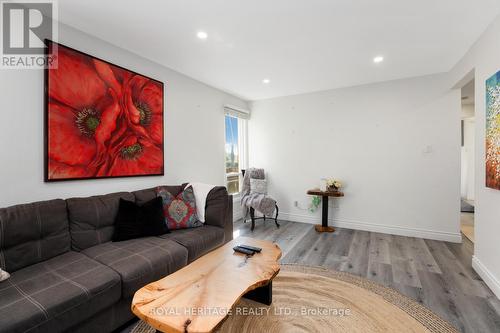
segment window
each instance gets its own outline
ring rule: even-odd
[[[241,176],[241,169],[245,169],[246,165],[246,130],[247,126],[248,112],[244,112],[230,108],[225,107],[225,162],[226,184],[229,194],[237,194],[240,192]]]
[[[229,115],[225,115],[225,125],[226,139],[225,150],[226,180],[228,192],[231,194],[238,193],[239,191],[239,174],[240,170],[239,165],[238,140],[238,119]]]

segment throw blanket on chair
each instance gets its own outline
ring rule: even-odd
[[[250,194],[250,178],[259,179],[265,179],[265,174],[264,169],[249,168],[246,171],[244,176],[241,194],[241,204],[244,208],[244,216],[246,216],[247,210],[251,207],[266,216],[272,216],[274,213],[276,205],[276,201],[264,194],[254,193]]]

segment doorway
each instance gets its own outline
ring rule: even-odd
[[[461,233],[474,244],[474,208],[475,192],[474,194],[475,181],[474,177],[475,173],[474,167],[475,139],[475,81],[473,79],[461,88],[461,135],[461,211]]]

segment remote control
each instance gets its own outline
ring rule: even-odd
[[[242,253],[247,255],[251,255],[250,256],[254,254],[254,251],[249,250],[244,248],[242,248],[238,246],[237,246],[232,249],[236,252]]]
[[[259,253],[262,251],[262,248],[250,246],[251,245],[239,244],[241,245],[237,245],[241,248],[248,249],[248,250],[253,251]]]

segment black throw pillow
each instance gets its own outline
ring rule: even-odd
[[[123,241],[136,238],[161,235],[169,232],[168,228],[165,223],[163,211],[163,206],[162,197],[153,199],[140,206],[137,205],[133,202],[121,199],[120,200],[118,212],[115,221],[115,228],[112,240],[114,242]]]
[[[163,201],[161,197],[156,197],[139,207],[139,211],[137,217],[137,222],[143,226],[143,236],[155,236],[162,235],[169,232],[168,226],[166,225],[165,218],[163,210]]]

